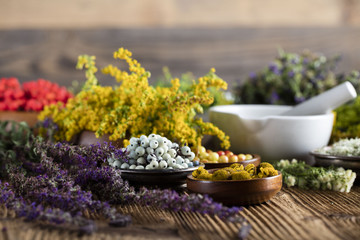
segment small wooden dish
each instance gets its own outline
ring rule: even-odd
[[[259,204],[267,201],[273,197],[277,193],[281,190],[282,184],[282,174],[280,173],[276,176],[262,178],[246,180],[226,180],[216,181],[198,180],[194,178],[191,174],[188,175],[186,181],[188,190],[195,193],[207,194],[215,200],[229,206],[239,206],[244,205]],[[212,169],[214,170],[209,170],[210,173],[217,169]]]
[[[136,185],[153,186],[160,186],[170,187],[185,184],[187,175],[197,169],[200,166],[195,166],[197,167],[193,167],[185,169],[168,169],[160,170],[162,169],[150,170],[140,170],[132,169],[134,170],[128,169],[120,169],[121,177],[127,180],[132,184]],[[202,166],[204,165],[199,165]]]
[[[345,169],[350,169],[355,172],[356,172],[357,176],[359,176],[360,174],[360,156],[342,156],[323,154],[316,151],[313,151],[309,153],[314,157],[315,162],[315,166],[326,167],[332,166],[337,168],[342,167]],[[357,185],[360,184],[360,178],[358,177],[354,180]],[[328,148],[332,148],[329,146],[324,149]]]
[[[244,167],[250,164],[254,164],[256,167],[260,165],[261,159],[260,155],[252,154],[253,158],[251,159],[237,162],[221,163],[205,163],[205,169],[209,169],[222,168],[228,167],[235,163],[243,165]]]

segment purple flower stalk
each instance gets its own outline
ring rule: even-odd
[[[306,100],[305,99],[303,96],[301,96],[299,97],[295,96],[295,101],[296,103],[300,103]]]
[[[269,70],[275,74],[276,75],[280,75],[281,73],[277,65],[273,63],[272,62],[269,66]]]
[[[106,161],[110,156],[126,161],[126,153],[110,144],[85,146],[76,146],[65,143],[56,143],[46,142],[39,139],[33,139],[33,141],[25,146],[17,146],[16,151],[25,152],[34,152],[34,156],[30,159],[27,155],[19,154],[16,162],[10,162],[6,170],[5,175],[1,176],[2,180],[6,179],[7,183],[0,182],[0,203],[13,210],[19,217],[23,217],[27,220],[37,220],[57,225],[69,224],[76,227],[81,232],[90,233],[95,231],[96,227],[93,221],[86,218],[88,213],[97,214],[108,220],[110,226],[123,227],[131,223],[131,216],[119,214],[112,204],[125,204],[134,203],[152,206],[167,210],[178,211],[190,211],[219,216],[223,220],[245,223],[245,219],[238,215],[242,208],[234,207],[230,208],[214,201],[209,196],[197,194],[181,194],[169,189],[148,189],[144,187],[137,191],[121,178],[120,171],[108,165]]]
[[[293,72],[292,70],[288,72],[288,76],[289,78],[293,78],[295,75],[294,70]]]
[[[256,77],[256,73],[254,72],[250,72],[249,77],[251,79],[255,79]]]
[[[157,189],[153,189],[141,188],[139,192],[140,197],[136,196],[133,201],[136,203],[144,205],[156,206],[162,209],[166,209],[174,211],[198,212],[203,214],[216,215],[224,220],[233,221],[244,220],[237,214],[243,209],[240,207],[231,207],[231,208],[224,206],[220,203],[215,202],[213,199],[206,195],[196,194],[191,194],[187,195],[183,194],[180,194],[173,190],[167,189],[163,190]]]
[[[24,217],[26,221],[34,221],[32,220],[46,221],[57,225],[65,223],[78,226],[78,231],[85,233],[90,234],[96,229],[93,221],[88,219],[84,218],[80,212],[72,215],[71,213],[62,210],[58,208],[53,209],[48,207],[46,209],[43,205],[32,202],[26,201],[21,197],[17,196],[10,188],[8,182],[2,183],[0,180],[0,203],[5,205],[8,208],[14,210],[18,217]]]
[[[280,98],[276,91],[272,91],[272,93],[270,99],[270,103],[273,104],[277,103],[277,102]]]

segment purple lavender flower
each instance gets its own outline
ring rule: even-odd
[[[325,78],[326,77],[322,74],[320,74],[316,76],[317,79],[324,80]]]
[[[181,194],[169,189],[152,189],[142,188],[137,191],[121,178],[120,171],[108,166],[105,162],[107,158],[111,156],[124,160],[126,156],[125,152],[116,148],[110,144],[85,146],[75,146],[68,143],[56,143],[46,142],[39,139],[31,139],[34,141],[26,147],[33,146],[27,150],[35,153],[32,159],[25,155],[19,155],[18,163],[10,165],[7,169],[6,175],[2,176],[8,179],[10,183],[0,183],[0,204],[4,204],[8,208],[14,210],[18,217],[23,217],[27,220],[36,220],[58,225],[69,224],[76,226],[79,232],[90,233],[96,230],[96,226],[93,221],[85,218],[82,213],[86,212],[100,214],[109,221],[109,225],[116,227],[124,227],[131,223],[131,216],[119,214],[110,204],[120,204],[135,203],[152,206],[175,211],[192,211],[212,215],[216,215],[225,220],[239,222],[245,221],[239,214],[240,208],[235,207],[229,208],[213,201],[210,197],[197,194]],[[24,153],[25,146],[20,146],[18,150]]]
[[[256,74],[255,72],[250,72],[249,77],[251,79],[255,79],[257,75]]]
[[[276,101],[271,101],[271,91],[268,89],[275,89],[280,98],[275,104],[280,104],[293,105],[304,100],[301,98],[294,99],[296,95],[301,95],[306,99],[317,95],[345,81],[350,81],[359,91],[360,87],[359,81],[360,75],[357,71],[356,75],[351,74],[339,73],[334,72],[339,61],[339,56],[335,56],[330,58],[313,53],[309,51],[305,51],[301,54],[291,53],[280,51],[279,56],[264,69],[258,72],[255,79],[248,78],[245,82],[240,82],[236,91],[237,96],[234,103],[249,104],[268,104]],[[293,80],[296,76],[296,81],[288,81]]]
[[[269,70],[275,74],[276,75],[280,75],[281,73],[277,65],[273,63],[272,63],[270,64],[269,65]]]
[[[299,96],[295,96],[295,98],[294,99],[297,104],[302,102],[305,101],[305,97],[303,96],[297,97]]]
[[[277,100],[278,102],[280,98],[276,91],[274,91],[276,90],[272,91],[270,99],[270,103],[272,104],[276,104],[277,102]]]
[[[50,118],[45,118],[45,119],[42,124],[43,124],[44,129],[45,128],[48,128],[50,124],[51,120]]]
[[[292,70],[288,72],[288,76],[289,78],[293,78],[295,74],[293,70]]]
[[[150,190],[146,188],[141,188],[139,192],[141,197],[135,197],[134,200],[136,203],[141,204],[155,206],[164,209],[168,209],[174,211],[189,211],[198,212],[203,214],[216,215],[220,217],[221,219],[235,222],[240,221],[245,221],[237,214],[243,209],[238,207],[231,207],[231,208],[224,206],[220,203],[215,202],[213,199],[206,195],[196,194],[182,195],[173,190],[167,189],[163,190],[159,189],[154,189]]]
[[[22,197],[16,196],[16,194],[9,188],[9,184],[7,182],[3,183],[0,180],[0,203],[5,205],[8,208],[14,210],[18,217],[25,217],[26,221],[40,220],[41,221],[48,221],[49,223],[60,224],[66,223],[77,226],[80,228],[87,228],[87,233],[92,233],[88,227],[90,225],[94,225],[93,221],[83,218],[80,213],[73,214],[72,216],[69,212],[65,212],[59,209],[45,208],[43,205],[32,202],[25,201]]]

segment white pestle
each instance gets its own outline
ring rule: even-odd
[[[329,112],[347,102],[357,97],[356,91],[351,83],[347,81],[341,84],[326,91],[321,94],[303,102],[297,105],[291,109],[281,114],[281,115],[286,116],[294,116],[311,115],[315,115],[324,114]]]

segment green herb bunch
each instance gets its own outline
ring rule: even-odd
[[[345,105],[341,106],[335,110],[336,114],[336,121],[333,128],[332,137],[332,141],[334,142],[339,140],[343,138],[353,138],[360,137],[360,97],[357,97],[352,103]]]
[[[350,192],[356,177],[356,173],[351,170],[346,170],[342,168],[335,168],[313,167],[308,165],[304,162],[298,162],[295,158],[291,161],[287,160],[281,160],[274,165],[277,170],[280,170],[283,176],[283,181],[288,187],[297,186],[304,189],[314,189],[331,190],[341,192]]]
[[[353,71],[349,74],[340,73],[340,74],[335,73],[335,69],[337,65],[341,60],[340,56],[336,56],[328,58],[323,55],[314,53],[309,51],[305,51],[300,54],[292,53],[288,53],[280,50],[278,56],[265,68],[257,73],[251,73],[242,85],[235,87],[235,102],[243,104],[269,104],[292,105],[298,104],[331,88],[345,81],[350,81],[359,93],[360,87],[360,75],[358,71]]]
[[[6,176],[6,172],[11,168],[20,167],[22,163],[19,159],[25,158],[31,160],[35,159],[35,155],[32,149],[32,141],[34,137],[32,133],[32,129],[28,126],[26,122],[22,122],[18,123],[13,121],[0,121],[0,178]]]

